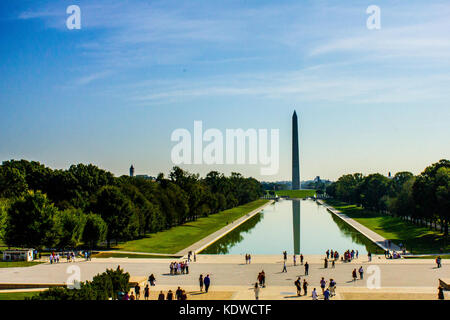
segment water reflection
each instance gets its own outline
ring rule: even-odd
[[[228,254],[230,249],[236,245],[236,244],[241,242],[244,238],[243,234],[250,232],[257,224],[263,220],[263,213],[260,212],[253,217],[234,229],[234,230],[230,232],[220,239],[209,246],[200,253],[205,254]]]
[[[342,253],[348,249],[358,250],[361,255],[369,252],[376,252],[376,247],[373,243],[333,214],[329,213],[324,206],[319,205],[315,202],[310,200],[283,200],[265,208],[263,212],[256,215],[201,252],[207,254],[280,254],[284,251],[297,254],[322,254],[328,249],[332,249]]]
[[[292,205],[293,231],[293,235],[294,253],[298,255],[300,254],[300,223],[301,219],[300,214],[300,200],[292,200]]]

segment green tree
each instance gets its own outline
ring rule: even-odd
[[[106,238],[108,247],[110,247],[110,243],[113,239],[117,241],[128,237],[127,230],[128,232],[128,225],[133,214],[133,209],[130,201],[121,191],[117,186],[105,186],[100,189],[92,205],[92,211],[95,213],[100,214],[102,218],[106,223],[108,228]]]
[[[54,222],[54,216],[59,212],[46,196],[39,191],[35,192],[30,192],[15,201],[8,210],[8,214],[6,223],[5,238],[6,245],[11,246],[42,248],[42,246],[51,246],[55,243]]]
[[[82,240],[85,244],[89,246],[90,249],[94,248],[98,243],[106,239],[107,230],[107,226],[99,214],[90,213],[86,215],[86,219],[85,224],[82,235]]]
[[[56,246],[61,249],[69,247],[73,248],[77,246],[81,243],[83,232],[86,222],[86,216],[80,209],[76,209],[72,208],[57,212],[54,217],[55,221],[55,231],[57,235],[57,239]]]

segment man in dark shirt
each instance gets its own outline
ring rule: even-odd
[[[210,279],[209,274],[204,278],[205,291],[207,294],[210,284]]]

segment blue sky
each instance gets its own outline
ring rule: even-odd
[[[211,170],[236,171],[265,180],[290,180],[290,123],[293,110],[299,115],[300,135],[301,179],[309,179],[318,176],[334,179],[345,173],[396,172],[406,170],[418,173],[431,163],[449,157],[450,143],[450,4],[446,1],[187,1],[22,1],[0,2],[0,160],[27,158],[39,161],[53,168],[66,168],[73,163],[93,163],[118,175],[126,174],[132,162],[138,174],[167,173],[172,166],[170,152],[174,144],[170,139],[171,132],[179,127],[192,130],[194,120],[202,120],[204,128],[233,129],[263,128],[280,130],[280,170],[276,176],[260,176],[258,165],[184,166],[188,170],[204,174]],[[74,3],[81,8],[81,30],[68,30],[66,8]],[[368,30],[366,8],[373,3],[381,8],[381,30]]]

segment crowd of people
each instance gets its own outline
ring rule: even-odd
[[[60,263],[64,256],[66,258],[66,262],[75,262],[77,256],[82,257],[87,261],[91,261],[91,252],[86,250],[85,252],[81,251],[77,252],[73,251],[61,252],[54,252],[54,250],[51,254],[50,252],[49,259],[50,264],[56,263]]]
[[[189,260],[184,260],[186,261],[178,262],[171,262],[169,266],[170,271],[170,275],[185,274],[189,274]]]

